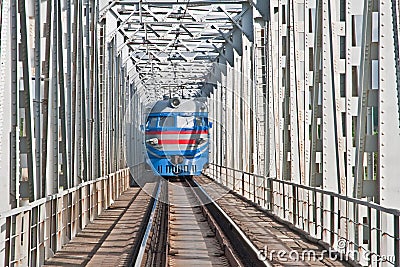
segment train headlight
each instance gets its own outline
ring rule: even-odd
[[[171,106],[174,108],[178,107],[179,106],[181,102],[179,98],[177,97],[175,97],[171,99],[170,102]]]
[[[152,138],[147,140],[146,139],[146,143],[147,143],[151,145],[158,145],[158,141],[160,141],[156,138]]]

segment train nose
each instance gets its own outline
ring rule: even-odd
[[[170,157],[170,159],[171,163],[175,165],[180,164],[182,164],[184,159],[183,156],[179,155],[174,155]]]

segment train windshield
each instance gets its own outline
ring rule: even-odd
[[[182,128],[194,129],[195,128],[201,128],[206,127],[208,122],[207,118],[199,116],[182,116],[178,115],[177,118],[177,127]]]
[[[155,128],[157,125],[157,117],[148,117],[146,125],[146,128]]]
[[[191,116],[179,115],[174,116],[148,117],[146,124],[146,128],[150,129],[151,128],[174,128],[176,127],[182,129],[189,129],[208,128],[208,117],[189,115]]]
[[[194,122],[194,117],[192,116],[179,116],[178,114],[177,119],[177,127],[182,128],[188,128],[193,129],[195,125]]]
[[[175,127],[174,117],[172,116],[168,117],[160,117],[159,122],[159,127],[164,128]]]

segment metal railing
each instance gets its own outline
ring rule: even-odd
[[[0,240],[0,257],[3,261],[3,266],[40,266],[57,251],[92,221],[105,209],[109,207],[114,201],[120,195],[129,187],[129,169],[123,169],[107,176],[99,178],[95,180],[85,182],[75,187],[33,202],[25,206],[16,208],[5,212],[0,213],[0,223],[1,227]]]
[[[279,180],[273,177],[266,177],[210,163],[210,168],[204,173],[234,191],[264,208],[274,215],[293,226],[309,234],[311,238],[321,240],[326,244],[344,260],[356,261],[364,266],[400,266],[400,243],[399,234],[400,228],[399,224],[400,210],[386,208],[370,202],[345,196],[318,188],[293,183],[289,181]]]
[[[240,194],[250,200],[264,207],[269,207],[270,192],[268,189],[268,177],[251,173],[245,171],[210,163],[209,168],[205,170],[205,174],[213,177],[218,182],[224,185],[230,189]]]

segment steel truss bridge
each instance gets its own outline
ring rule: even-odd
[[[205,172],[233,190],[264,207],[283,220],[338,250],[338,240],[345,239],[349,249],[379,257],[394,256],[379,266],[400,266],[399,218],[400,214],[400,101],[399,0],[391,0],[131,0],[110,1],[100,0],[0,0],[0,173],[0,261],[7,266],[41,265],[73,237],[104,209],[126,188],[127,168],[139,168],[144,160],[143,133],[140,128],[149,104],[164,96],[209,96],[210,115],[213,121],[210,168]],[[360,264],[377,266],[372,262],[361,258]],[[74,207],[68,215],[62,212],[67,206]]]

